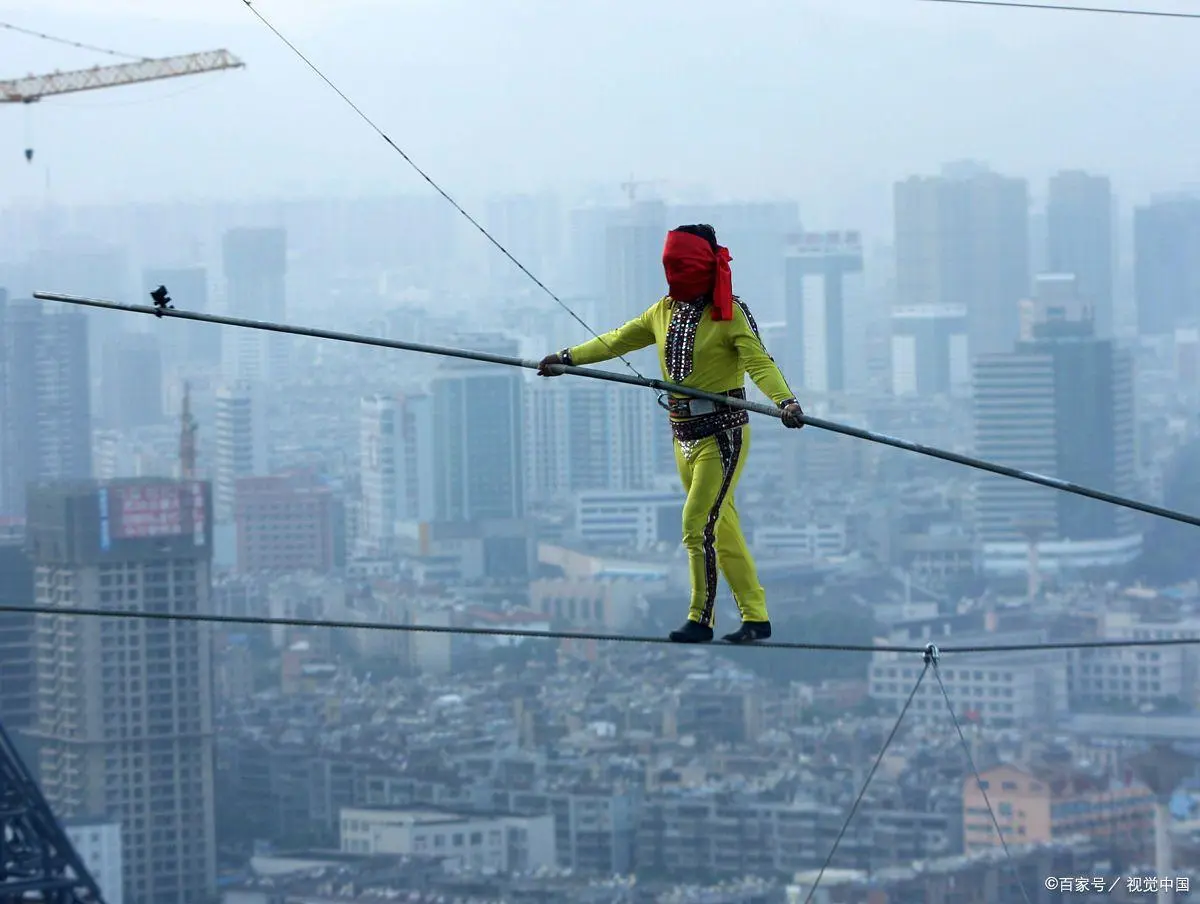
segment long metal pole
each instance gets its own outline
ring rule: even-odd
[[[79,306],[195,321],[256,330],[296,335],[536,370],[540,362],[527,359],[441,346],[374,337],[350,333],[152,306],[125,304],[113,301],[58,293],[34,292],[34,298]],[[1200,527],[1200,517],[1105,492],[1055,478],[867,430],[806,415],[802,418],[805,425],[942,460],[1180,522]],[[708,400],[779,419],[783,414],[777,407],[707,392],[663,381],[583,367],[558,365],[556,372],[611,382],[640,386],[675,395]]]

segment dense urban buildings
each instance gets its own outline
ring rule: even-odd
[[[767,904],[804,900],[855,802],[859,803],[817,892],[841,904],[933,899],[1015,904],[1051,875],[1149,874],[1193,880],[1200,787],[1180,759],[1200,737],[1200,562],[1192,533],[1157,534],[1155,521],[1123,509],[824,430],[791,431],[758,414],[735,501],[780,640],[833,646],[790,657],[601,640],[660,638],[683,617],[690,587],[679,541],[685,496],[660,395],[637,386],[300,337],[280,352],[251,330],[96,313],[104,341],[57,306],[30,300],[32,272],[55,288],[112,296],[166,284],[177,306],[515,356],[527,365],[636,315],[663,296],[662,232],[677,223],[710,222],[731,251],[734,286],[809,414],[1190,512],[1200,511],[1200,322],[1188,306],[1188,199],[1114,201],[1120,181],[1068,168],[1039,183],[957,164],[937,176],[906,179],[868,205],[745,199],[654,181],[498,196],[479,202],[482,223],[571,310],[566,312],[488,243],[462,237],[445,200],[431,195],[74,209],[63,221],[0,207],[0,349],[0,606],[45,605],[58,613],[0,612],[0,717],[111,903],[347,899]],[[1001,649],[940,658],[935,682],[920,652],[927,645]],[[737,608],[719,581],[719,623],[735,623]],[[629,357],[647,377],[660,375],[654,349]],[[195,624],[173,618],[192,612],[247,621]],[[860,793],[910,694],[884,763]],[[1004,827],[1015,872],[998,844],[989,804]],[[71,449],[87,449],[95,465],[74,473]],[[989,786],[983,801],[962,738]],[[104,618],[70,609],[124,610]]]

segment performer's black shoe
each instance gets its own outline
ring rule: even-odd
[[[671,632],[668,637],[670,641],[676,643],[690,643],[695,644],[712,642],[714,635],[713,629],[688,619],[681,628]]]
[[[744,621],[738,631],[725,635],[722,639],[727,642],[734,644],[745,644],[768,639],[772,636],[771,622],[756,622]]]

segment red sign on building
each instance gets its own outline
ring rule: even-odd
[[[114,517],[111,534],[114,539],[133,539],[171,537],[194,534],[203,542],[205,518],[203,488],[198,482],[154,484],[112,488],[112,504],[110,508]]]

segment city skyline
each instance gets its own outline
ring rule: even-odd
[[[718,6],[709,0],[529,7],[522,0],[256,5],[50,0],[36,10],[0,10],[1,78],[227,47],[245,68],[0,108],[0,272],[0,608],[0,642],[0,890],[90,872],[108,904],[229,904],[258,900],[576,901],[580,904],[795,904],[813,893],[841,904],[956,899],[1020,904],[1046,876],[1100,876],[1168,904],[1199,878],[1200,560],[1194,527],[1064,491],[1064,481],[1187,517],[1200,511],[1200,208],[1187,30],[1158,18],[893,0]],[[655,386],[540,374],[555,355],[653,309],[655,327],[600,367],[788,407],[783,420],[754,415],[746,427],[690,406],[691,425]],[[717,322],[724,292],[684,289],[663,249],[668,229],[707,222],[731,254],[735,325]],[[31,296],[45,290],[142,304],[162,284],[178,309],[334,331],[350,341],[73,307]],[[680,649],[676,618],[700,592],[720,629],[804,650]],[[402,350],[420,343],[501,354],[522,368]],[[815,421],[798,432],[789,392]],[[728,545],[731,514],[746,544]]]

